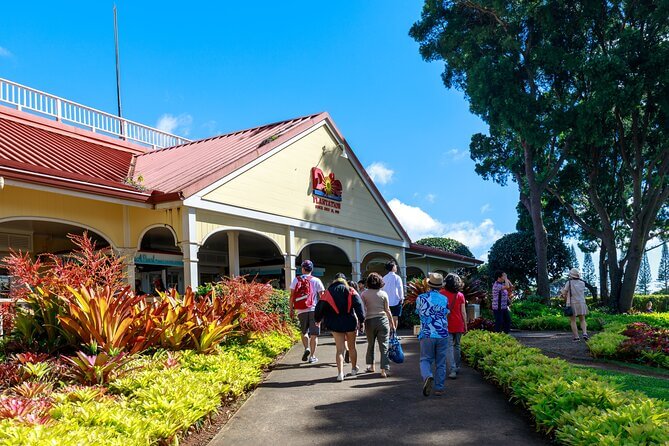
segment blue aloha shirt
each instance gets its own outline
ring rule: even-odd
[[[450,312],[448,308],[448,302],[446,297],[442,294],[435,290],[431,290],[430,292],[419,295],[416,301],[416,312],[419,316],[421,323],[421,329],[417,339],[434,338],[438,339],[449,337],[447,316]]]

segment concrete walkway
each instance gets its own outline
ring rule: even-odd
[[[312,366],[301,362],[302,344],[291,349],[233,417],[211,441],[209,446],[274,444],[279,445],[362,445],[391,444],[425,445],[432,444],[463,445],[549,445],[549,441],[535,432],[529,421],[519,409],[507,401],[501,390],[486,382],[478,372],[464,366],[456,381],[447,379],[446,393],[440,397],[423,397],[418,363],[418,343],[415,337],[407,334],[402,340],[405,356],[405,364],[392,364],[391,377],[384,379],[377,373],[364,373],[337,383],[334,361],[334,340],[329,335],[321,336],[317,354],[320,361]],[[357,347],[364,371],[365,341],[359,340]],[[350,365],[346,364],[346,371],[350,372]]]

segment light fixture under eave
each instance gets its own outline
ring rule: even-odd
[[[4,177],[0,176],[0,190],[4,189],[5,181]]]

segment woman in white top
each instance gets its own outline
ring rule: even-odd
[[[584,340],[588,340],[587,325],[585,317],[588,313],[588,308],[585,299],[585,293],[586,283],[580,277],[580,271],[576,268],[572,268],[569,273],[568,280],[560,293],[565,299],[566,306],[571,306],[573,311],[570,320],[574,343],[580,341],[578,330],[576,323],[576,318],[578,316]]]

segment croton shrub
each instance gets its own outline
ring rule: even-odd
[[[630,324],[616,324],[609,326],[607,330],[594,336],[588,343],[591,352],[596,356],[661,367],[669,369],[669,329],[651,326],[643,322],[635,322]]]
[[[554,436],[560,444],[575,445],[669,444],[669,401],[650,398],[638,392],[620,391],[616,385],[586,369],[575,367],[562,360],[546,357],[536,349],[524,347],[516,340],[508,335],[477,330],[471,331],[463,337],[461,345],[467,361],[511,395],[512,399],[525,407],[532,415],[538,428]]]

